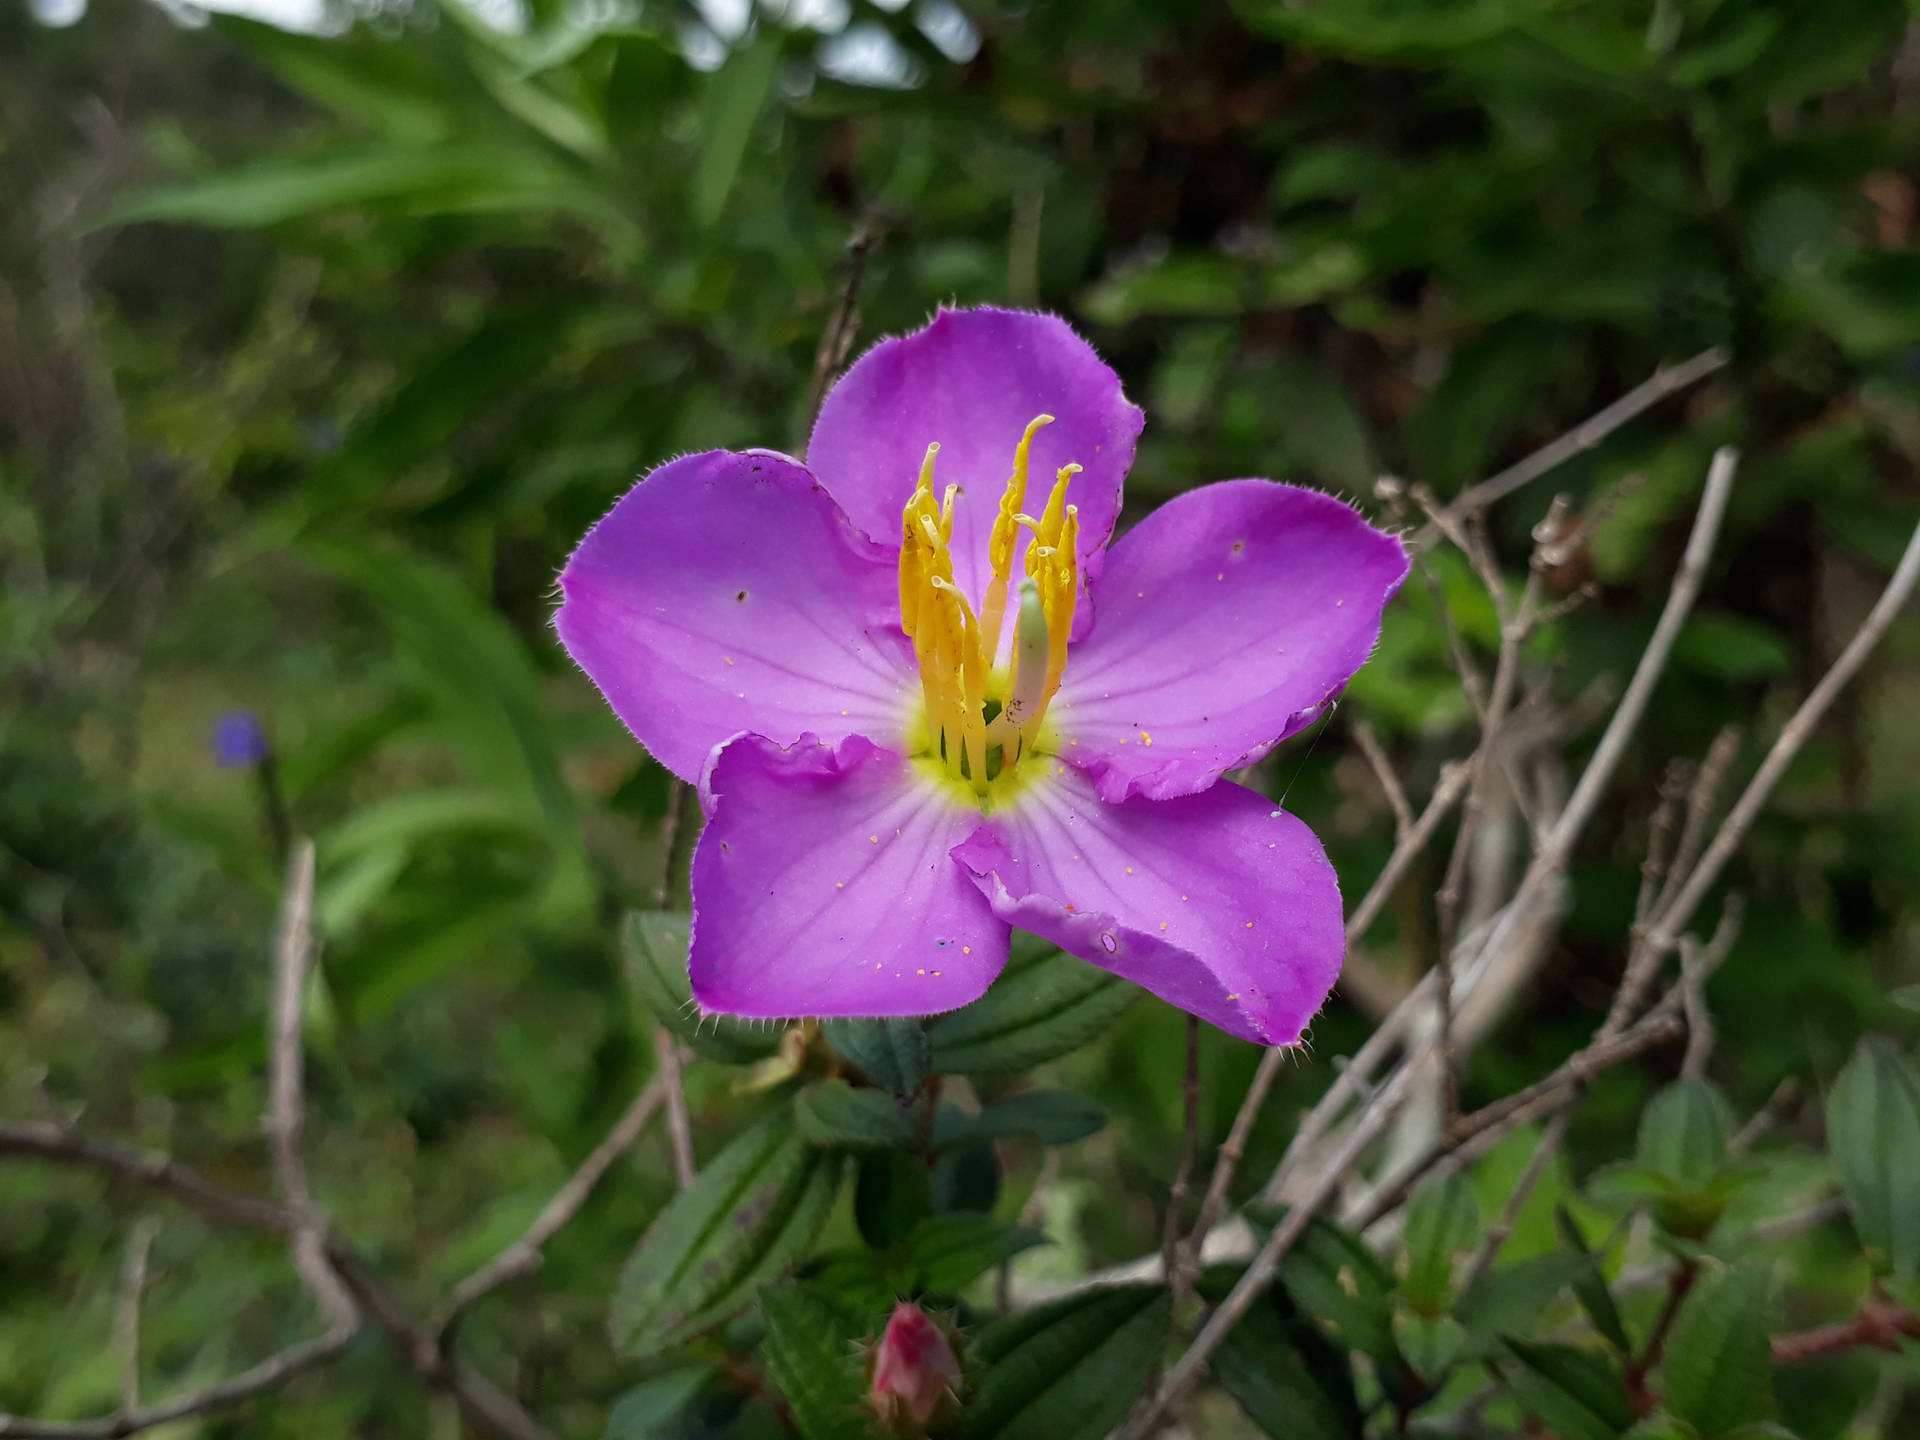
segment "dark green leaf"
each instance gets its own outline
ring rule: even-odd
[[[1446,1308],[1452,1293],[1452,1274],[1456,1257],[1476,1244],[1481,1226],[1478,1204],[1465,1177],[1455,1174],[1427,1181],[1417,1190],[1408,1207],[1404,1229],[1405,1269],[1401,1289],[1408,1302],[1418,1310],[1436,1315]]]
[[[1603,1353],[1566,1345],[1537,1343],[1509,1336],[1503,1342],[1517,1364],[1506,1373],[1521,1406],[1567,1440],[1613,1440],[1635,1424],[1636,1416],[1620,1366]]]
[[[986,1215],[969,1212],[957,1212],[930,1217],[918,1225],[904,1246],[913,1288],[935,1294],[956,1294],[980,1275],[1022,1251],[1047,1242],[1046,1237],[1031,1229],[1010,1225]]]
[[[769,1375],[786,1401],[793,1423],[806,1440],[865,1440],[870,1431],[863,1408],[864,1383],[857,1345],[864,1329],[861,1318],[816,1286],[780,1283],[760,1290],[760,1307],[768,1328],[762,1351]]]
[[[1397,1364],[1398,1354],[1393,1332],[1392,1277],[1371,1250],[1357,1237],[1323,1218],[1314,1220],[1279,1266],[1279,1279],[1299,1309],[1330,1329],[1339,1341],[1386,1364]]]
[[[1437,1388],[1466,1345],[1468,1336],[1464,1326],[1450,1314],[1432,1315],[1408,1308],[1397,1308],[1394,1315],[1394,1332],[1396,1343],[1407,1364],[1426,1385]]]
[[[1140,993],[1135,987],[1091,965],[1055,951],[1043,951],[1029,959],[1015,959],[983,999],[937,1020],[930,1029],[933,1068],[938,1072],[979,1074],[1023,1071],[1081,1047],[1103,1031],[1131,1005]]]
[[[1357,1440],[1362,1433],[1360,1408],[1355,1396],[1350,1359],[1285,1302],[1284,1291],[1269,1290],[1228,1334],[1212,1359],[1211,1370],[1256,1426],[1277,1440]],[[1203,1284],[1201,1290],[1210,1299],[1218,1299],[1226,1292]]]
[[[1578,1260],[1578,1268],[1571,1281],[1577,1298],[1595,1329],[1623,1356],[1629,1354],[1630,1344],[1616,1304],[1605,1279],[1576,1222],[1564,1206],[1558,1206],[1555,1212],[1556,1225],[1563,1242]]]
[[[1732,1131],[1732,1113],[1717,1087],[1705,1080],[1681,1080],[1661,1091],[1648,1105],[1641,1122],[1637,1154],[1639,1164],[1686,1187],[1698,1189],[1714,1176],[1725,1162],[1727,1143]]]
[[[963,1408],[957,1434],[967,1440],[1097,1440],[1123,1418],[1157,1365],[1171,1321],[1171,1294],[1162,1286],[1129,1285],[1099,1288],[1045,1305],[987,1326],[975,1340],[971,1353],[986,1369]]]
[[[924,1157],[901,1149],[867,1149],[858,1154],[854,1206],[856,1224],[864,1241],[876,1249],[886,1251],[907,1238],[932,1212],[930,1175]]]
[[[651,1378],[625,1391],[614,1404],[608,1416],[605,1440],[651,1440],[671,1427],[713,1378],[712,1366],[696,1365],[673,1369]]]
[[[806,1087],[795,1100],[794,1121],[800,1136],[816,1145],[856,1147],[904,1147],[913,1145],[920,1133],[915,1106],[884,1090],[856,1089],[843,1080],[829,1080]]]
[[[1857,1232],[1875,1268],[1910,1278],[1920,1277],[1920,1081],[1912,1064],[1889,1040],[1875,1036],[1864,1039],[1835,1081],[1827,1106],[1829,1141]]]
[[[903,1096],[918,1091],[929,1070],[930,1044],[919,1017],[896,1017],[884,1019],[829,1019],[822,1027],[830,1044],[872,1084]]]
[[[1665,1345],[1662,1368],[1668,1407],[1711,1440],[1736,1427],[1767,1419],[1772,1409],[1770,1327],[1772,1281],[1769,1269],[1753,1264],[1701,1277],[1684,1300]]]
[[[769,24],[755,42],[738,51],[710,80],[702,118],[701,155],[694,179],[693,210],[698,223],[710,226],[719,216],[732,189],[751,135],[773,82],[781,52],[781,28]]]
[[[1590,1262],[1577,1255],[1555,1252],[1492,1268],[1476,1279],[1456,1303],[1453,1313],[1469,1333],[1469,1354],[1480,1358],[1492,1353],[1499,1335],[1532,1333],[1537,1322],[1556,1298],[1588,1268]]]
[[[686,965],[690,916],[668,911],[630,911],[622,924],[621,939],[627,977],[637,999],[655,1020],[706,1057],[732,1064],[747,1064],[771,1054],[779,1046],[779,1030],[728,1017],[701,1017],[694,1008]]]
[[[935,1128],[935,1145],[940,1147],[1016,1135],[1031,1135],[1050,1145],[1068,1144],[1100,1131],[1107,1119],[1099,1105],[1079,1095],[1061,1091],[1034,1090],[986,1105],[978,1114],[969,1115],[953,1106],[941,1106]]]
[[[629,1358],[642,1358],[712,1326],[748,1302],[754,1290],[813,1239],[833,1203],[843,1166],[839,1157],[802,1143],[783,1109],[765,1117],[721,1152],[662,1212],[627,1263],[614,1297],[611,1327],[616,1346]]]

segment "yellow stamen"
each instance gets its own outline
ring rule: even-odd
[[[1028,477],[1029,454],[1034,435],[1045,425],[1053,423],[1054,417],[1043,413],[1029,422],[1016,448],[1012,473],[1005,488],[989,542],[989,554],[992,570],[982,613],[985,653],[990,661],[997,656],[1009,590],[1013,557]]]
[[[1067,485],[1080,466],[1062,467],[1039,519],[1022,512],[1033,435],[1052,418],[1042,414],[1025,428],[988,542],[992,572],[979,616],[955,581],[951,547],[959,485],[947,485],[936,503],[933,472],[939,445],[928,446],[916,486],[903,511],[899,579],[902,630],[912,641],[921,676],[925,724],[923,759],[986,800],[1027,754],[1046,744],[1041,724],[1065,666],[1067,642],[1078,598],[1078,507],[1065,504]],[[1010,663],[1003,669],[995,665],[1012,595],[1014,556],[1023,527],[1030,535],[1015,610]]]

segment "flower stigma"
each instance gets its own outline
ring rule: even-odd
[[[902,629],[914,644],[920,674],[923,708],[910,745],[920,766],[985,810],[1008,799],[1020,780],[1023,760],[1053,751],[1047,709],[1061,682],[1078,592],[1078,508],[1065,502],[1069,481],[1080,465],[1062,467],[1038,520],[1025,512],[1030,447],[1035,433],[1055,417],[1043,414],[1027,424],[988,541],[992,571],[978,614],[955,582],[950,547],[958,485],[947,485],[936,502],[933,476],[939,444],[927,447],[916,489],[903,512],[899,583]],[[1016,586],[1013,573],[1017,543],[1022,529],[1029,533],[1023,576]]]

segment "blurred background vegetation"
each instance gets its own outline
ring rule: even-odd
[[[319,34],[133,0],[0,9],[0,1112],[85,1121],[242,1182],[261,1180],[268,939],[282,871],[256,771],[218,766],[209,740],[225,712],[259,715],[292,827],[318,839],[324,959],[310,997],[310,1163],[324,1204],[421,1304],[517,1233],[652,1069],[650,1028],[621,975],[618,915],[658,899],[668,785],[559,652],[546,618],[568,548],[639,472],[689,448],[801,445],[818,344],[846,283],[848,237],[869,232],[861,342],[915,326],[942,301],[1049,307],[1090,335],[1149,412],[1127,516],[1209,479],[1267,474],[1370,500],[1387,472],[1454,494],[1676,360],[1721,345],[1730,363],[1501,507],[1496,544],[1517,567],[1550,497],[1630,484],[1577,564],[1600,593],[1539,638],[1531,680],[1553,704],[1602,715],[1652,625],[1714,445],[1746,456],[1722,549],[1618,792],[1578,858],[1566,936],[1464,1074],[1469,1102],[1534,1078],[1591,1032],[1615,978],[1662,769],[1739,725],[1743,768],[1851,632],[1920,513],[1920,27],[1901,0],[1185,0],[790,0],[780,4],[527,0],[287,12]],[[1912,1041],[1920,844],[1920,623],[1907,619],[1796,766],[1745,853],[1746,932],[1711,991],[1723,1038],[1713,1074],[1746,1111],[1789,1075],[1817,1096],[1865,1029]],[[58,1416],[111,1408],[121,1380],[109,1339],[121,1245],[147,1197],[17,1164],[0,1170],[0,1408]],[[650,1134],[525,1287],[466,1322],[469,1352],[566,1435],[598,1435],[627,1383],[604,1328],[614,1269],[673,1187],[664,1139]],[[1283,750],[1264,778],[1322,834],[1354,895],[1391,848],[1391,818],[1346,729],[1368,718],[1417,795],[1472,731],[1430,589],[1416,577],[1389,615],[1381,650],[1322,734]],[[1059,1069],[1114,1118],[1048,1177],[1041,1270],[1065,1275],[1153,1250],[1178,1140],[1182,1018],[1150,1002]],[[281,1254],[169,1213],[155,1243],[146,1343],[155,1384],[208,1381],[312,1329]],[[273,1403],[188,1424],[181,1433],[315,1436],[444,1433],[455,1424],[371,1337]],[[1256,1133],[1249,1184],[1388,996],[1432,963],[1428,910],[1444,847],[1409,882]],[[1643,1098],[1679,1064],[1667,1053],[1602,1083],[1574,1131],[1574,1174],[1625,1154]],[[1793,1371],[1780,1403],[1805,1440],[1841,1434],[1876,1371],[1849,1356]],[[1221,1139],[1258,1053],[1208,1033],[1203,1138]],[[756,1103],[698,1064],[689,1075],[698,1145],[711,1154]],[[1471,647],[1490,651],[1496,622],[1468,570],[1439,556],[1441,591]],[[1007,1146],[1000,1209],[1022,1209],[1041,1158]],[[1847,1250],[1815,1235],[1805,1273]]]

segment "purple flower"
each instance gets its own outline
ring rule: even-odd
[[[269,742],[259,719],[253,711],[237,710],[221,715],[215,725],[211,743],[215,763],[222,768],[247,768],[261,765],[270,755]]]
[[[1402,546],[1329,496],[1263,480],[1223,481],[1174,498],[1107,549],[1143,417],[1087,343],[1054,317],[985,309],[940,312],[925,330],[876,345],[827,396],[803,464],[773,451],[693,454],[657,468],[588,533],[561,575],[560,638],[634,734],[674,773],[698,784],[708,820],[693,861],[692,991],[706,1010],[758,1017],[911,1015],[946,1011],[979,997],[1004,966],[1010,925],[1031,931],[1238,1036],[1264,1044],[1293,1043],[1338,976],[1344,945],[1338,881],[1309,828],[1257,793],[1220,778],[1315,720],[1368,655],[1408,564]]]

